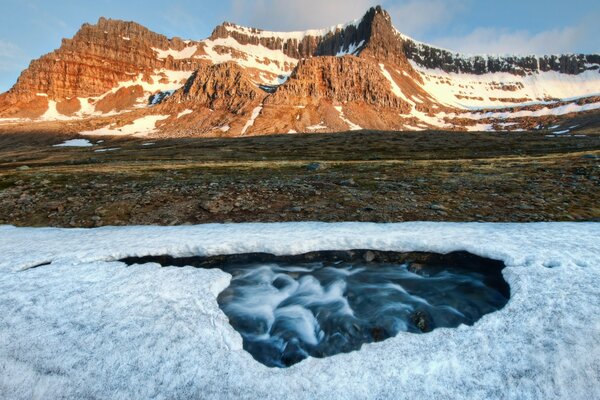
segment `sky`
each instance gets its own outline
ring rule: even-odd
[[[271,30],[298,30],[326,27],[360,18],[370,6],[380,4],[391,14],[395,28],[418,40],[460,52],[472,54],[507,54],[600,53],[600,0],[431,0],[231,0],[96,0],[92,1],[72,0],[1,0],[0,27],[0,92],[8,90],[15,82],[21,71],[26,68],[31,60],[60,47],[61,39],[73,36],[84,22],[95,23],[100,16],[135,21],[154,31],[170,37],[176,36],[186,39],[202,39],[210,35],[214,27],[224,21]]]

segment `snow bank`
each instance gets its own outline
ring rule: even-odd
[[[285,223],[170,227],[141,227],[74,229],[0,227],[0,372],[0,398],[371,398],[566,399],[593,398],[600,390],[600,223],[491,224],[413,223],[384,225],[359,223]],[[502,260],[508,265],[503,274],[511,286],[511,300],[503,310],[486,316],[474,326],[438,330],[425,335],[402,334],[385,342],[367,345],[360,351],[322,359],[309,359],[286,370],[266,368],[243,350],[241,340],[217,305],[216,297],[228,284],[230,276],[218,270],[163,268],[153,264],[128,267],[116,261],[122,257],[167,254],[181,256],[252,252],[287,254],[368,247],[380,250],[450,252],[463,249],[478,255]],[[29,268],[50,261],[51,265]]]

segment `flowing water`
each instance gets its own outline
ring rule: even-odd
[[[462,324],[472,325],[484,315],[500,309],[508,302],[509,288],[502,276],[503,263],[463,253],[444,255],[421,253],[391,253],[364,251],[345,252],[319,252],[300,256],[280,257],[262,254],[254,254],[200,258],[175,259],[166,256],[124,260],[127,264],[152,261],[171,266],[193,265],[198,267],[219,268],[231,274],[233,278],[229,287],[219,295],[218,302],[234,328],[242,335],[245,349],[258,361],[270,367],[288,367],[310,356],[319,358],[360,349],[363,344],[385,340],[401,332],[424,333],[440,327],[456,327]]]
[[[339,261],[335,263],[318,262],[300,263],[253,263],[228,266],[225,270],[233,275],[232,283],[218,298],[219,303],[234,328],[243,336],[245,349],[258,361],[270,367],[288,367],[308,357],[324,357],[360,349],[363,344],[387,339],[401,332],[423,333],[441,327],[456,327],[462,324],[472,325],[482,316],[502,308],[507,303],[507,295],[500,290],[485,284],[485,275],[471,270],[463,270],[455,267],[413,268],[407,263],[398,265]]]

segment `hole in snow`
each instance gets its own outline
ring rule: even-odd
[[[288,367],[310,356],[320,358],[360,349],[363,344],[385,340],[401,332],[424,333],[443,327],[456,327],[462,324],[472,325],[484,315],[501,309],[509,300],[510,290],[500,271],[506,266],[501,262],[480,257],[464,252],[457,252],[444,255],[429,253],[405,253],[355,250],[351,251],[325,251],[293,256],[276,256],[262,253],[206,257],[175,258],[167,256],[132,258],[121,260],[129,265],[153,262],[166,266],[192,266],[206,268],[219,268],[233,275],[231,285],[218,296],[219,305],[229,318],[231,324],[243,337],[245,349],[258,361],[270,367]]]

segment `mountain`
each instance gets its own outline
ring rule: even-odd
[[[308,132],[326,132],[365,129],[382,130],[420,130],[431,129],[485,131],[543,130],[582,118],[583,123],[596,122],[600,107],[600,55],[506,56],[466,56],[415,41],[399,32],[393,25],[389,14],[380,7],[374,7],[358,20],[324,29],[299,32],[272,32],[226,23],[216,27],[209,38],[199,41],[165,37],[135,23],[100,18],[96,25],[84,24],[72,39],[64,39],[60,48],[33,61],[10,90],[0,96],[0,129],[75,132],[92,135],[213,136],[234,136]]]

